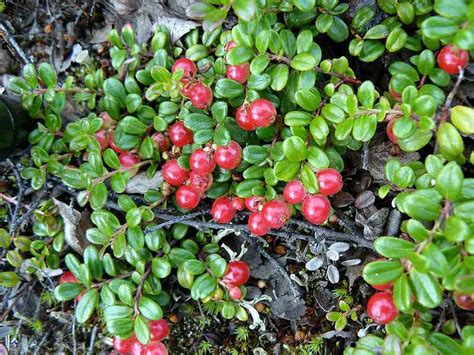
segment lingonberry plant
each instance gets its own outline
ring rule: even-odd
[[[168,333],[168,324],[160,321],[171,298],[161,285],[173,278],[196,299],[219,311],[224,318],[246,320],[253,305],[245,299],[250,267],[240,260],[227,261],[222,257],[219,237],[176,224],[169,234],[159,222],[161,210],[173,204],[179,211],[189,213],[204,205],[216,223],[229,224],[248,209],[247,230],[256,237],[285,227],[290,219],[301,217],[318,226],[326,223],[332,214],[331,197],[344,189],[344,154],[367,147],[381,126],[397,151],[421,152],[426,159],[403,164],[394,158],[385,165],[386,184],[379,188],[379,198],[390,198],[407,219],[403,221],[400,235],[379,237],[374,243],[375,250],[385,258],[365,265],[362,278],[378,291],[368,301],[366,313],[376,324],[385,325],[386,338],[367,335],[345,353],[430,353],[467,352],[472,348],[474,329],[467,325],[456,340],[429,324],[437,308],[452,300],[461,308],[473,310],[474,179],[468,177],[474,155],[466,143],[474,133],[474,110],[466,106],[451,107],[474,48],[474,2],[459,0],[411,1],[378,0],[376,6],[360,6],[347,22],[349,5],[335,0],[254,0],[208,1],[193,3],[188,10],[189,17],[203,20],[204,32],[193,30],[174,46],[167,29],[159,25],[149,43],[137,44],[131,26],[110,31],[110,66],[100,67],[91,61],[82,68],[83,77],[68,76],[60,84],[51,64],[25,65],[22,77],[11,80],[11,89],[22,96],[24,107],[39,123],[31,135],[31,165],[22,171],[22,177],[31,181],[32,189],[42,190],[48,176],[77,191],[78,205],[92,208],[91,219],[95,226],[87,230],[88,246],[81,257],[69,253],[65,259],[70,274],[64,274],[54,295],[61,301],[77,300],[76,317],[81,324],[98,314],[114,340],[115,351],[146,354],[167,353],[162,341]],[[357,77],[354,63],[375,61],[383,55],[388,75],[387,86]],[[32,246],[46,249],[43,257],[36,256],[39,268],[57,264],[62,244],[59,226],[38,228],[37,234],[54,238],[54,252],[49,256],[45,244]],[[130,179],[142,172],[161,181],[136,200],[126,195]],[[69,94],[90,113],[72,122],[63,123],[61,114]],[[345,328],[348,314],[355,321],[359,310],[346,305],[330,319]],[[0,285],[11,286],[19,282],[15,272],[0,273]],[[227,32],[221,26],[230,11],[240,20]],[[348,56],[331,57],[327,49],[336,42]],[[9,260],[13,267],[20,266],[13,251]],[[12,244],[2,231],[2,248]],[[393,52],[403,52],[407,61],[397,59]],[[109,211],[111,201],[117,212]],[[452,74],[458,75],[453,86]]]

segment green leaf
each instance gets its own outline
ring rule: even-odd
[[[132,116],[126,116],[119,122],[119,126],[122,128],[125,133],[136,136],[140,136],[144,135],[148,128],[148,126],[142,122],[137,118]]]
[[[411,168],[407,166],[403,166],[396,170],[393,181],[398,187],[402,188],[406,188],[412,186],[415,182],[415,173],[412,168]]]
[[[89,199],[91,207],[95,210],[100,209],[106,204],[108,197],[108,193],[106,185],[104,183],[100,183],[95,185],[91,188],[90,195]]]
[[[283,143],[283,152],[287,159],[293,162],[297,162],[302,161],[306,159],[307,153],[306,145],[303,139],[297,136],[291,136],[293,137],[286,138]]]
[[[433,9],[440,15],[446,18],[451,18],[460,20],[464,18],[468,12],[468,8],[466,4],[463,0],[435,0],[434,3]]]
[[[293,69],[300,71],[306,71],[311,70],[315,67],[317,63],[316,60],[311,54],[307,53],[300,53],[293,58],[290,64]]]
[[[115,78],[109,78],[104,81],[103,87],[104,93],[104,94],[113,98],[119,103],[120,107],[124,108],[125,106],[126,91],[124,86],[121,81]]]
[[[52,88],[56,87],[57,83],[57,75],[51,64],[44,62],[39,66],[38,71],[39,77],[48,88]]]
[[[76,307],[75,314],[77,321],[81,324],[86,322],[92,315],[94,310],[97,305],[98,301],[98,293],[96,289],[91,289],[84,294],[79,302]]]
[[[427,37],[433,39],[446,39],[455,34],[459,29],[458,24],[456,20],[444,17],[438,16],[431,16],[426,19],[421,25],[421,29],[423,34]]]
[[[441,195],[437,191],[433,190],[420,190],[406,196],[403,203],[402,209],[411,217],[417,219],[427,221],[433,221],[437,219],[440,213],[441,209],[440,203],[441,201]]]
[[[160,306],[160,305],[150,298],[143,296],[142,296],[139,301],[138,306],[139,309],[141,314],[148,319],[153,320],[158,320],[162,318],[163,316],[163,312]]]
[[[456,290],[462,293],[469,294],[473,294],[474,292],[474,275],[470,274],[472,275],[465,275],[457,277],[455,287]]]
[[[386,47],[389,52],[394,52],[398,51],[404,47],[406,43],[408,36],[406,32],[400,27],[398,27],[393,30],[390,33],[387,38],[385,47]]]
[[[284,119],[284,123],[288,126],[294,127],[307,126],[312,121],[313,117],[313,115],[309,113],[302,111],[290,111],[285,115]],[[298,91],[296,95],[298,96],[298,92],[299,93],[303,91]]]
[[[437,332],[429,335],[429,340],[432,345],[440,354],[444,355],[457,354],[463,354],[463,349],[452,337],[441,333]],[[438,2],[436,0],[435,4]]]
[[[444,235],[446,239],[452,242],[460,242],[469,238],[470,233],[470,229],[467,223],[460,218],[456,216],[449,216],[445,222],[444,231]]]
[[[138,315],[135,319],[134,321],[133,328],[135,334],[140,343],[145,344],[149,342],[151,334],[150,335],[150,330],[146,321],[141,315]]]
[[[288,81],[289,75],[289,69],[286,65],[282,64],[280,64],[273,66],[268,72],[272,79],[271,88],[276,91],[280,91],[284,89]]]
[[[265,160],[268,156],[268,149],[264,147],[255,145],[247,145],[243,150],[243,160],[251,164],[258,164]]]
[[[165,278],[169,276],[171,272],[172,267],[170,263],[169,263],[167,259],[159,257],[157,257],[152,260],[152,269],[153,275],[154,275],[159,278]]]
[[[239,18],[247,22],[252,20],[255,16],[257,11],[257,7],[256,0],[235,0],[233,4],[233,7],[234,11]]]
[[[345,41],[348,37],[349,35],[349,31],[347,26],[343,20],[338,17],[334,17],[334,20],[331,26],[327,32],[328,36],[334,41],[337,42],[341,42]]]
[[[84,260],[85,265],[86,265],[90,272],[92,277],[97,280],[101,280],[103,273],[102,264],[99,253],[96,247],[92,245],[91,245],[87,247],[86,247],[83,254]]]
[[[361,117],[357,117],[354,121],[352,132],[353,137],[358,141],[364,142],[368,142],[374,136],[377,126],[377,119],[375,115],[362,115]]]
[[[449,270],[448,263],[446,258],[443,253],[438,246],[432,243],[427,245],[423,251],[423,256],[425,256],[429,262],[429,269],[435,276],[440,277],[444,277]]]
[[[418,303],[427,308],[434,308],[440,305],[442,301],[442,290],[437,280],[434,276],[424,273],[420,272],[413,268],[410,272],[410,281],[412,286]]]
[[[455,201],[461,196],[461,192],[464,178],[463,173],[460,166],[455,162],[448,162],[441,170],[436,180],[436,190],[446,199],[451,201]]]
[[[301,181],[302,181],[307,191],[312,194],[319,192],[319,186],[317,178],[315,173],[312,169],[310,164],[308,163],[302,167],[300,174],[301,176]]]
[[[215,277],[221,277],[223,276],[225,272],[227,267],[227,263],[225,259],[219,255],[217,254],[210,254],[206,259],[206,261],[211,271]]]
[[[213,128],[214,124],[214,122],[212,118],[204,114],[200,113],[192,113],[185,116],[184,123],[186,127],[193,131],[197,131],[205,129],[209,129]]]
[[[410,312],[413,306],[412,295],[410,284],[406,275],[402,274],[395,282],[393,288],[393,296],[394,302],[398,310],[402,312],[406,313]]]
[[[276,178],[282,181],[288,182],[295,178],[298,173],[300,169],[300,163],[298,162],[292,162],[286,159],[277,162],[274,167],[274,174]]]
[[[401,258],[406,257],[409,253],[414,251],[416,246],[415,244],[409,241],[402,239],[394,237],[380,237],[374,242],[374,246],[377,252],[383,256],[389,258]]]
[[[316,0],[293,0],[293,3],[296,8],[303,12],[308,12],[313,11],[316,5]]]
[[[226,59],[229,65],[238,65],[243,64],[249,61],[253,58],[253,53],[251,49],[243,46],[239,46],[231,49],[227,54]],[[262,55],[266,52],[261,52]]]
[[[225,79],[220,79],[216,82],[215,89],[215,94],[216,94],[221,97],[228,98],[234,98],[238,97],[243,94],[244,90],[244,89],[243,85],[233,80],[228,79],[224,78]]]
[[[217,280],[208,274],[203,274],[196,279],[191,289],[191,297],[195,300],[202,299],[207,297],[211,295],[215,290],[217,286]]]
[[[319,91],[315,88],[308,90],[298,90],[295,95],[295,99],[297,104],[305,110],[310,111],[314,111],[318,108],[321,101],[321,97]],[[307,114],[309,116],[306,124],[305,125],[309,124],[313,115]],[[286,117],[289,115],[288,114],[285,117],[285,125],[287,121]]]
[[[186,260],[182,265],[185,271],[191,274],[195,275],[199,275],[205,272],[206,268],[206,266],[203,262],[199,260],[192,259],[190,260]]]
[[[55,298],[59,301],[69,301],[77,297],[84,288],[85,287],[81,284],[77,283],[66,283],[59,285],[55,288],[54,293]],[[0,275],[0,281],[1,279],[1,273]],[[2,284],[1,281],[0,284]]]
[[[376,261],[368,263],[363,269],[363,277],[366,282],[372,285],[382,285],[397,279],[402,275],[403,271],[403,267],[399,261],[387,261]]]

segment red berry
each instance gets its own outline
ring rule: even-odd
[[[113,341],[113,345],[114,351],[121,354],[125,353],[129,353],[132,351],[132,347],[135,342],[137,342],[137,339],[135,335],[133,335],[128,338],[124,339],[121,339],[116,336],[114,336]]]
[[[176,199],[177,203],[181,208],[186,209],[193,209],[199,204],[200,200],[200,194],[198,190],[191,186],[182,185],[184,186],[180,186],[176,192]]]
[[[386,132],[387,136],[392,143],[397,144],[397,138],[394,133],[393,131],[393,127],[396,121],[396,119],[391,119],[388,123],[386,127]]]
[[[95,133],[96,138],[102,150],[105,150],[108,146],[109,145],[108,140],[108,134],[107,130],[103,129],[101,129]]]
[[[228,288],[229,295],[232,299],[237,300],[241,300],[242,298],[242,293],[241,289],[237,286],[233,285],[229,285]]]
[[[277,229],[282,227],[288,220],[291,216],[291,212],[289,211],[288,207],[284,202],[277,200],[273,200],[263,205],[262,213],[267,223],[271,228],[275,228]]]
[[[460,69],[466,67],[469,61],[469,53],[466,51],[455,47],[454,45],[450,44],[442,48],[438,54],[437,59],[439,67],[447,73],[451,75],[459,73]]]
[[[213,97],[213,93],[211,89],[203,84],[199,82],[192,86],[189,93],[189,98],[194,106],[199,109],[204,109],[208,107],[212,103]]]
[[[293,204],[297,204],[302,202],[306,193],[305,187],[304,186],[302,182],[298,180],[294,180],[287,183],[284,189],[283,196],[286,202]]]
[[[105,129],[111,128],[111,127],[115,125],[116,121],[112,119],[110,115],[105,111],[100,113],[100,117],[102,118],[102,128]]]
[[[144,352],[144,345],[142,344],[137,340],[132,344],[131,349],[131,354],[134,355],[142,355]]]
[[[236,214],[236,210],[233,206],[231,199],[227,197],[220,197],[215,199],[212,206],[211,210],[211,214],[214,220],[218,223],[228,223],[234,218]]]
[[[188,144],[192,144],[193,142],[193,132],[186,127],[182,121],[178,121],[171,126],[169,128],[169,132],[168,130],[169,137],[172,143],[178,147],[182,147]]]
[[[184,84],[181,90],[181,92],[184,96],[189,98],[190,92],[191,94],[191,89],[193,85],[189,83],[185,83],[187,84]]]
[[[270,227],[261,212],[253,212],[249,215],[248,222],[248,228],[250,232],[258,236],[262,236],[266,235],[269,231]]]
[[[68,271],[66,271],[60,276],[59,280],[59,284],[70,283],[79,283],[79,282],[72,272]]]
[[[141,355],[167,355],[168,353],[167,347],[162,343],[162,342],[158,341],[157,342],[153,342],[143,346],[143,348],[141,352]]]
[[[137,156],[129,152],[124,152],[119,155],[119,159],[120,163],[123,168],[130,168],[134,166],[140,162],[140,158]]]
[[[248,63],[243,63],[245,64],[237,65],[228,65],[227,68],[226,74],[228,79],[230,79],[238,82],[242,84],[243,84],[247,81],[250,74],[250,67]]]
[[[178,69],[182,69],[184,73],[183,74],[181,81],[186,81],[190,79],[195,76],[197,72],[197,68],[194,62],[187,58],[181,58],[177,60],[176,60],[172,67],[172,71],[173,73],[177,71]]]
[[[302,208],[302,213],[306,219],[310,222],[314,224],[321,224],[327,220],[329,216],[330,212],[330,203],[326,196],[319,194],[315,195],[307,195],[303,201]]]
[[[257,196],[252,196],[245,199],[245,205],[249,211],[254,212],[258,212],[263,204],[265,199],[263,197]]]
[[[372,287],[373,288],[380,291],[387,291],[392,289],[393,287],[393,282],[389,282],[389,283],[378,285],[371,285]]]
[[[230,51],[233,48],[237,47],[237,45],[235,41],[231,40],[226,44],[225,49],[226,51]]]
[[[251,131],[256,129],[256,125],[255,124],[251,119],[248,108],[249,108],[248,105],[244,104],[237,108],[235,115],[236,122],[240,128],[247,131]]]
[[[202,194],[204,194],[211,186],[213,181],[213,177],[212,174],[204,175],[196,174],[193,170],[190,174],[189,181],[189,185],[193,187],[197,190]]]
[[[168,336],[170,329],[167,321],[163,319],[159,319],[161,320],[153,320],[148,323],[148,325],[150,332],[151,336],[151,340],[152,342],[156,341],[160,341],[164,339]]]
[[[242,158],[242,148],[238,143],[234,141],[230,141],[227,145],[217,147],[214,155],[216,164],[220,166],[221,168],[225,169],[230,170],[234,169],[240,165]]]
[[[162,133],[160,132],[155,132],[151,137],[153,141],[154,141],[160,152],[168,151],[170,149],[171,145],[169,138]]]
[[[322,169],[317,172],[317,176],[319,185],[319,192],[324,195],[333,195],[337,193],[342,189],[343,183],[342,177],[340,173],[335,169],[331,168]]]
[[[189,173],[185,168],[181,167],[176,159],[173,159],[166,161],[162,168],[162,174],[164,181],[165,181],[172,186],[179,186],[183,184],[189,177]]]
[[[377,324],[384,325],[389,323],[393,321],[398,315],[398,311],[394,303],[392,294],[388,292],[378,292],[371,296],[368,302],[367,307],[367,313],[370,318],[374,320]]]
[[[267,127],[271,125],[274,121],[277,113],[275,108],[271,102],[266,99],[261,98],[256,100],[251,103],[248,110],[249,112],[250,118],[253,123],[256,127]]]
[[[237,286],[241,286],[245,284],[249,280],[250,276],[250,269],[247,263],[243,261],[239,260],[233,260],[228,263],[226,271],[223,278],[223,283]]]
[[[470,311],[474,310],[474,294],[465,294],[455,291],[453,295],[454,296],[454,300],[457,306],[462,309]]]
[[[109,145],[115,152],[121,154],[119,153],[127,152],[127,151],[120,148],[115,144],[114,136],[114,132],[112,131],[110,131],[108,137],[108,141]]]
[[[232,206],[238,211],[242,211],[244,208],[245,210],[245,201],[244,199],[237,196],[233,196],[231,200],[232,202]]]
[[[216,165],[216,163],[213,154],[209,151],[207,152],[200,148],[197,149],[191,154],[189,162],[191,170],[199,174],[206,175],[212,173]]]

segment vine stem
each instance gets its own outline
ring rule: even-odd
[[[152,267],[150,263],[145,272],[142,276],[134,298],[134,306],[135,314],[136,316],[139,312],[138,305],[139,300],[141,297],[143,290],[144,284],[146,280],[151,272]]]
[[[344,82],[348,84],[356,85],[360,85],[362,82],[361,80],[347,76],[347,75],[336,73],[331,71],[327,72],[323,71],[320,67],[316,66],[312,69],[319,73],[320,73],[336,77],[340,79]],[[292,60],[287,57],[278,55],[271,53],[267,53],[267,57],[271,60],[276,61],[283,63],[287,65],[290,65],[291,61]]]
[[[109,178],[113,176],[118,173],[121,173],[129,171],[135,169],[140,168],[140,167],[148,164],[151,163],[151,160],[146,160],[134,165],[131,167],[124,168],[120,168],[116,170],[110,172],[93,180],[93,185],[96,185],[103,182]]]

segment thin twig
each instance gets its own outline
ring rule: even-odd
[[[182,221],[192,219],[196,217],[204,215],[209,213],[209,211],[200,211],[184,215],[178,216],[174,216],[174,218],[170,219],[169,220],[169,215],[165,215],[160,213],[155,213],[155,217],[160,218],[163,216],[168,220],[165,222],[158,224],[158,225],[147,228],[144,230],[145,235],[149,234],[157,230],[159,230],[167,226],[182,222]]]
[[[242,233],[247,241],[262,255],[268,260],[275,269],[275,270],[279,272],[288,283],[293,295],[297,299],[301,299],[302,295],[301,292],[294,284],[285,268],[274,258],[259,244],[255,238],[246,233]]]
[[[18,196],[13,213],[9,230],[9,234],[13,237],[16,231],[17,225],[17,217],[18,213],[24,193],[24,190],[20,174],[16,166],[9,160],[11,159],[7,159],[7,161],[10,165],[11,166],[16,178],[18,187]]]
[[[41,340],[36,347],[36,348],[33,354],[36,355],[38,355],[43,346],[45,342],[49,337],[50,333],[50,330],[43,335],[43,336]]]
[[[138,287],[134,298],[134,304],[135,314],[137,315],[139,312],[138,307],[138,303],[142,295],[144,284],[152,269],[151,264],[147,267],[147,268],[145,272],[142,276]]]
[[[72,354],[75,355],[77,352],[76,334],[76,318],[73,314],[72,330],[71,328],[72,334],[72,346],[73,344]]]
[[[92,331],[89,347],[89,349],[87,354],[89,355],[93,355],[94,353],[95,340],[98,332],[98,328],[97,324],[95,324]]]
[[[458,319],[454,305],[452,301],[450,300],[448,300],[449,307],[453,317],[453,321],[455,325],[457,333],[458,333],[459,337],[461,337],[462,333],[462,332]]]
[[[0,24],[0,37],[4,40],[7,45],[8,48],[13,55],[21,61],[23,65],[25,65],[31,63],[31,62],[26,54],[16,41],[10,34],[6,27],[1,23]]]

